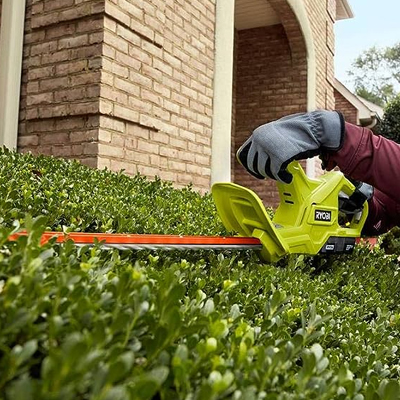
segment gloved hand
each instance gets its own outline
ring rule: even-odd
[[[310,158],[319,154],[324,150],[333,151],[340,149],[344,136],[345,122],[341,113],[334,111],[319,110],[307,113],[290,115],[258,127],[244,144],[237,150],[237,159],[247,170],[251,174],[257,178],[262,179],[269,177],[285,183],[291,183],[292,175],[285,169],[291,161]]]
[[[354,192],[349,196],[344,195],[339,197],[339,210],[347,215],[351,215],[356,214],[362,210],[364,205],[365,201],[369,201],[373,196],[374,192],[374,187],[364,182],[356,181],[349,179],[354,184],[355,188]]]

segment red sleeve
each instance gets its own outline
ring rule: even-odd
[[[385,232],[394,226],[400,225],[400,145],[381,136],[374,135],[371,130],[346,123],[345,128],[345,134],[342,149],[327,156],[327,170],[333,169],[337,165],[345,175],[353,179],[368,183],[376,189],[373,198],[369,201],[370,210],[365,229],[370,234],[377,234]]]
[[[369,202],[369,211],[367,219],[363,229],[363,235],[371,236],[375,236],[386,232],[395,226],[400,226],[400,221],[399,204],[394,201],[393,199],[376,189],[375,188],[373,197]]]

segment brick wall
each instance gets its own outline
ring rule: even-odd
[[[334,76],[334,55],[335,51],[334,42],[334,24],[336,17],[336,0],[304,0],[305,5],[307,10],[312,30],[314,42],[316,58],[316,94],[317,108],[331,109],[335,109],[334,88],[333,90]]]
[[[244,141],[255,127],[261,124],[288,114],[305,111],[307,107],[307,65],[305,44],[298,21],[285,0],[270,0],[271,5],[280,17],[282,25],[245,32],[239,32],[238,71],[236,97],[236,121],[235,136],[236,148]],[[313,36],[316,58],[316,108],[335,109],[335,101],[333,85],[334,81],[334,33],[333,29],[336,16],[336,0],[304,0]],[[277,206],[278,196],[274,182],[269,180],[259,181],[249,177],[243,169],[235,163],[235,181],[252,188],[258,193],[266,205]],[[316,164],[316,174],[323,172],[317,159]],[[256,69],[256,74],[251,73],[251,69]]]
[[[91,166],[116,170],[125,169],[129,174],[139,172],[150,177],[157,175],[182,186],[192,182],[197,190],[209,190],[210,176],[214,49],[215,0],[145,0],[28,0],[21,99],[21,120],[18,146],[20,150],[76,158]]]
[[[105,116],[100,119],[99,144],[99,166],[115,170],[123,168],[129,173],[139,172],[149,176],[157,175],[164,179],[174,181],[179,187],[192,182],[196,188],[208,190],[210,184],[211,142],[214,54],[215,0],[183,0],[148,0],[141,3],[132,0],[118,1],[107,0],[105,6],[105,24],[101,96],[100,106]]]
[[[343,113],[345,120],[353,124],[358,124],[358,112],[356,108],[341,94],[336,90],[334,92],[336,105],[335,103],[335,109]]]
[[[205,190],[209,188],[210,176],[215,20],[215,0],[27,0],[27,10],[21,102],[19,149],[76,158],[89,165],[118,170],[122,168],[131,173],[140,172],[151,177],[155,175],[176,182],[178,186],[193,182],[196,189]],[[281,116],[306,109],[307,73],[305,45],[298,22],[285,0],[269,0],[281,19],[283,25],[237,33],[237,66],[233,115],[235,132],[233,143],[234,151],[256,126]],[[334,108],[334,98],[331,83],[333,79],[333,28],[335,1],[304,0],[310,14],[317,54],[317,107]],[[268,190],[257,181],[252,183],[272,205],[275,196],[267,194]],[[248,176],[235,165],[233,174],[239,183],[248,181]]]
[[[29,151],[64,157],[73,157],[88,165],[96,167],[97,161],[99,114],[100,77],[103,35],[104,5],[98,0],[27,0],[27,6],[21,98],[20,127],[18,146],[21,151]]]
[[[260,125],[288,114],[305,111],[307,104],[307,67],[305,50],[302,54],[297,47],[297,52],[292,52],[286,32],[282,24],[269,27],[238,31],[236,85],[236,122],[235,137],[236,149],[245,141],[253,129]],[[276,207],[279,201],[275,182],[269,179],[264,181],[253,178],[235,161],[235,182],[250,188],[258,194],[266,205]]]

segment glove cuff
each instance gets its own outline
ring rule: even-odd
[[[343,147],[345,136],[345,119],[343,115],[340,111],[335,111],[337,110],[333,111],[338,114],[340,123],[340,140],[339,147],[334,151],[338,151]]]
[[[311,113],[312,118],[314,121],[313,125],[314,131],[314,135],[318,138],[321,145],[321,150],[332,151],[338,151],[343,145],[345,130],[345,121],[343,116],[341,112],[335,111],[326,111],[322,110]]]
[[[332,125],[332,127],[326,129],[336,129],[339,134],[336,138],[336,146],[328,146],[324,143],[321,147],[320,155],[319,156],[322,162],[322,169],[329,169],[329,170],[333,169],[336,165],[329,165],[329,160],[331,155],[339,151],[343,147],[345,140],[346,136],[345,121],[343,114],[336,110],[331,113],[336,113],[339,117],[339,125],[338,127],[337,122],[330,123],[329,125]],[[331,142],[330,144],[332,145],[335,143]],[[338,128],[339,127],[339,131]]]

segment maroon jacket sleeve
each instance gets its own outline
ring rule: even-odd
[[[346,123],[345,128],[345,135],[342,148],[338,151],[327,156],[326,163],[328,171],[338,166],[343,173],[353,179],[368,183],[375,188],[374,195],[369,204],[369,215],[364,230],[364,234],[373,235],[383,233],[395,226],[400,224],[400,145],[381,136],[374,135],[371,130]]]

